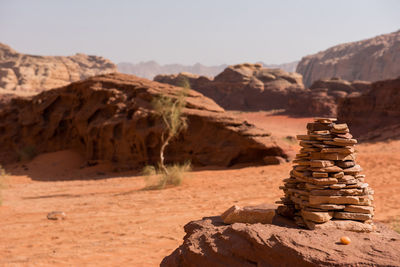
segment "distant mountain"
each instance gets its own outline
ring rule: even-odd
[[[375,81],[396,78],[400,75],[400,31],[388,34],[384,34],[368,39],[355,42],[340,44],[315,54],[303,57],[297,67],[297,72],[303,75],[304,85],[309,86],[316,80],[335,77],[350,81],[358,80],[371,81]]]
[[[158,64],[156,61],[146,61],[148,62],[132,63],[124,62],[117,64],[118,69],[121,73],[132,74],[141,77],[145,78],[152,79],[157,75],[162,74],[174,74],[182,72],[187,72],[195,74],[213,77],[222,72],[229,65],[224,64],[216,66],[206,66],[199,63],[192,65],[171,64],[163,65]],[[293,72],[296,68],[298,61],[282,64],[275,64],[269,65],[262,62],[256,62],[263,64],[264,67],[271,68],[280,68],[284,70],[289,72]]]

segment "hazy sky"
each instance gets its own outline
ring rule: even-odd
[[[380,34],[392,32],[400,29],[400,0],[295,0],[291,1],[287,0],[212,0],[158,0],[103,1],[99,0],[0,0],[0,41],[9,45],[20,52],[43,55],[70,55],[79,52],[104,56],[118,63],[123,61],[134,62],[155,60],[161,63],[177,63],[192,64],[198,62],[208,65],[263,61],[268,64],[290,62],[340,43],[366,39]]]

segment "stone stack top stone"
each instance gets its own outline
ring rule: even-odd
[[[355,146],[357,142],[350,133],[346,123],[336,123],[336,118],[316,118],[313,123],[307,123],[307,135],[297,135],[301,148],[294,161],[294,165],[289,178],[284,179],[284,185],[280,187],[284,192],[284,196],[276,203],[280,205],[277,210],[278,214],[292,218],[299,226],[311,229],[322,228],[329,224],[335,228],[367,232],[374,229],[372,219],[374,214],[373,197],[373,192],[365,181],[365,175],[361,174],[362,168],[356,162]]]

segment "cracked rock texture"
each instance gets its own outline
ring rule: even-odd
[[[42,56],[30,55],[19,53],[7,45],[0,43],[0,93],[12,93],[22,95],[31,95],[46,90],[63,86],[75,81],[82,80],[95,75],[117,72],[117,67],[109,60],[102,57],[82,54],[77,54],[73,56]]]
[[[184,80],[189,82],[191,88],[214,100],[218,104],[226,109],[233,110],[258,111],[259,110],[285,109],[287,106],[288,96],[296,92],[304,92],[304,88],[301,75],[297,73],[293,73],[278,69],[263,68],[261,64],[253,64],[245,63],[227,67],[225,70],[213,78],[185,73],[166,75],[157,75],[154,80],[160,82],[180,86]]]
[[[96,161],[106,160],[125,167],[141,167],[147,164],[154,164],[159,161],[160,138],[164,128],[161,119],[154,115],[151,102],[154,97],[163,94],[175,99],[182,88],[150,81],[131,75],[113,73],[105,75],[96,76],[83,81],[76,82],[64,87],[42,92],[34,97],[13,99],[0,110],[0,145],[8,160],[17,157],[18,151],[33,150],[37,153],[49,152],[67,149],[76,149],[89,160]],[[189,160],[196,166],[231,166],[236,164],[265,165],[263,157],[272,156],[287,159],[288,155],[283,148],[276,143],[270,134],[242,120],[227,114],[223,109],[210,99],[197,92],[190,90],[184,112],[188,120],[188,129],[171,142],[165,151],[166,162],[183,162]]]
[[[347,98],[338,106],[338,119],[342,121],[346,121],[352,130],[352,133],[362,141],[381,141],[391,139],[400,139],[400,81],[400,76],[396,79],[386,80],[375,82],[371,84],[371,89],[363,94]]]
[[[224,224],[220,217],[210,217],[197,221],[193,221],[184,226],[186,234],[183,244],[161,262],[161,267],[192,266],[228,266],[232,267],[263,266],[400,266],[400,235],[383,225],[379,224],[375,233],[358,233],[332,229],[304,230],[288,225],[284,225],[283,220],[277,220],[271,224],[252,224],[236,223],[229,225]],[[348,236],[351,240],[350,245],[342,245],[339,240],[343,236]]]

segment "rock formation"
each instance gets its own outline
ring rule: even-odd
[[[104,58],[96,56],[90,56],[83,54],[77,54],[73,56],[64,57],[60,56],[36,56],[18,53],[7,45],[0,43],[0,93],[11,93],[23,95],[31,95],[46,90],[66,85],[72,82],[84,79],[95,75],[116,72],[117,68],[112,62]]]
[[[376,37],[356,42],[347,43],[338,45],[316,54],[303,57],[295,71],[303,75],[304,84],[308,87],[316,80],[334,77],[339,77],[346,80],[352,81],[356,80],[375,81],[396,78],[400,72],[400,31],[382,35]]]
[[[193,73],[194,75],[209,76],[215,76],[224,70],[228,65],[224,64],[212,66],[207,66],[197,63],[193,65],[171,64],[161,65],[155,61],[148,61],[136,63],[122,62],[117,64],[118,70],[122,73],[131,74],[148,79],[152,79],[156,76],[161,74],[165,75],[166,74],[181,73],[179,72]],[[288,72],[294,72],[299,61],[292,62],[280,64],[266,64],[260,61],[259,63],[268,68],[277,68],[282,69]]]
[[[146,164],[155,164],[159,159],[160,137],[164,129],[160,118],[155,117],[150,103],[154,97],[163,94],[175,98],[182,88],[155,82],[129,75],[115,73],[93,77],[83,81],[76,82],[64,87],[43,92],[31,98],[20,98],[14,99],[0,111],[0,146],[9,159],[19,151],[28,147],[36,149],[36,153],[56,151],[70,148],[77,149],[91,161],[105,160],[131,167],[140,167]],[[267,156],[287,158],[287,154],[277,145],[269,134],[244,121],[226,114],[222,108],[206,97],[190,89],[184,113],[188,119],[188,129],[184,132],[167,147],[165,155],[167,162],[183,162],[189,160],[195,165],[207,165],[230,166],[236,164],[265,164],[263,158]]]
[[[236,223],[229,225],[224,224],[220,217],[209,217],[202,220],[190,222],[184,228],[186,233],[183,244],[161,262],[161,267],[190,266],[228,266],[233,267],[262,266],[349,266],[400,266],[400,235],[384,226],[377,224],[377,233],[357,233],[334,229],[321,229],[310,231],[302,230],[290,225],[283,224],[283,220],[276,217],[273,224],[252,224]],[[339,243],[342,235],[346,235],[352,240],[351,244],[346,246]]]
[[[330,78],[332,79],[318,80],[313,83],[310,88],[300,92],[294,93],[288,96],[288,104],[287,113],[298,116],[312,116],[335,117],[337,116],[337,105],[347,97],[351,97],[358,96],[362,93],[369,91],[371,88],[371,82],[359,81],[350,82],[336,78]]]
[[[375,141],[384,140],[392,138],[400,139],[400,77],[396,79],[380,81],[371,84],[371,90],[370,90],[361,95],[346,98],[338,107],[338,116],[339,120],[348,122],[349,126],[351,126],[353,133],[362,140],[371,140]]]
[[[164,74],[184,72],[188,72],[199,75],[212,76],[216,75],[228,66],[225,64],[214,66],[206,66],[199,63],[192,65],[171,64],[161,65],[154,61],[148,61],[146,62],[141,62],[136,64],[125,62],[119,63],[117,64],[118,70],[122,73],[131,74],[148,79],[152,79],[156,76],[160,74]]]
[[[336,220],[330,223],[336,227],[346,229],[349,221],[353,226],[355,221],[359,222],[359,231],[373,231],[372,218],[374,214],[373,199],[373,192],[365,181],[365,175],[360,174],[362,168],[356,163],[354,146],[357,142],[350,133],[347,124],[334,124],[335,119],[316,119],[315,122],[307,125],[307,135],[298,135],[297,137],[300,142],[301,149],[293,162],[296,164],[290,174],[290,178],[285,179],[283,189],[285,196],[277,203],[284,204],[277,209],[278,214],[292,218],[300,226],[314,229],[331,220]]]
[[[275,209],[273,205],[267,204],[242,208],[234,205],[219,217],[208,217],[188,223],[184,228],[186,233],[182,245],[161,261],[161,267],[184,266],[331,266],[400,266],[400,235],[382,224],[372,225],[372,217],[374,213],[372,191],[364,181],[365,176],[360,174],[362,168],[355,163],[354,145],[357,141],[353,139],[346,124],[335,124],[336,119],[320,118],[307,125],[308,134],[298,136],[302,148],[295,161],[296,165],[282,188],[286,196],[277,204],[284,204]],[[299,227],[307,227],[313,231],[307,231]]]
[[[225,109],[253,111],[279,109],[286,109],[288,102],[288,96],[294,92],[304,92],[304,87],[302,81],[302,76],[296,73],[291,73],[278,69],[273,69],[263,68],[261,64],[250,64],[246,63],[230,66],[213,79],[202,76],[197,76],[183,73],[176,75],[159,75],[154,78],[155,81],[176,85],[180,85],[183,79],[187,79],[189,81],[191,88],[211,98]]]

